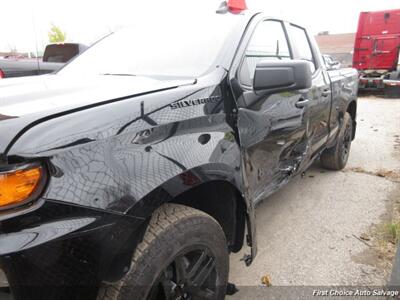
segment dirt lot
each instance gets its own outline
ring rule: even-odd
[[[230,281],[238,285],[241,290],[229,299],[260,299],[267,294],[266,289],[270,289],[275,296],[283,292],[276,286],[286,286],[285,291],[290,295],[297,295],[296,286],[368,285],[373,286],[384,285],[390,276],[394,254],[396,249],[393,243],[400,231],[398,214],[400,205],[400,100],[385,99],[373,97],[361,97],[358,104],[358,124],[356,140],[353,142],[349,162],[345,170],[338,172],[325,171],[317,164],[310,169],[303,178],[299,177],[272,196],[262,202],[257,208],[258,256],[248,269],[240,260],[244,252],[231,256]],[[266,274],[273,287],[267,288],[262,284],[262,278]],[[260,286],[264,288],[255,289],[248,286]]]
[[[370,285],[382,285],[386,283],[392,268],[391,264],[395,250],[393,232],[393,218],[399,220],[400,192],[400,100],[389,100],[370,97],[359,99],[358,110],[358,129],[356,139],[352,145],[349,164],[344,171],[336,172],[325,171],[317,165],[313,166],[303,178],[299,177],[281,190],[261,203],[257,208],[258,255],[253,264],[248,268],[239,260],[247,250],[231,257],[231,265],[230,280],[239,286],[240,291],[228,299],[264,299],[270,290],[269,299],[310,299],[314,288],[306,290],[297,286]],[[267,274],[273,287],[265,287],[261,282],[261,278]],[[280,286],[287,288],[275,288]]]

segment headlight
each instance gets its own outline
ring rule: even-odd
[[[10,170],[2,171],[0,168],[0,210],[11,208],[28,202],[37,198],[42,191],[46,181],[46,173],[43,167],[38,164],[27,164],[29,165],[17,166]]]

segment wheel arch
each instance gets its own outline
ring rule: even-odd
[[[237,253],[242,248],[245,235],[246,223],[249,219],[247,215],[248,208],[242,193],[240,182],[235,178],[242,178],[237,176],[240,172],[224,164],[214,164],[188,170],[171,179],[162,185],[156,188],[127,211],[127,215],[130,215],[144,219],[142,223],[138,228],[135,235],[130,239],[123,249],[119,251],[112,257],[107,265],[106,272],[103,272],[102,280],[109,281],[114,281],[122,277],[127,266],[130,262],[130,258],[136,247],[141,241],[147,228],[153,213],[162,205],[168,203],[172,203],[184,205],[200,210],[208,214],[212,217],[219,223],[225,234],[228,244],[229,251]]]
[[[228,181],[220,180],[214,180],[199,185],[181,194],[169,202],[179,204],[200,210],[211,216],[219,223],[223,230],[227,239],[229,250],[233,252],[238,252],[243,246],[246,218],[246,206],[245,201],[240,192],[233,184]]]
[[[237,253],[241,248],[243,244],[247,210],[247,205],[243,195],[243,187],[241,174],[239,166],[235,168],[223,163],[212,163],[184,171],[155,189],[141,200],[139,204],[132,207],[129,213],[143,218],[149,220],[156,209],[165,203],[173,203],[185,205],[202,211],[213,217],[221,226],[226,236],[230,250]]]
[[[357,108],[357,104],[355,100],[352,100],[348,105],[346,111],[347,112],[349,113],[352,119],[353,125],[352,140],[354,140],[356,132],[356,120]]]

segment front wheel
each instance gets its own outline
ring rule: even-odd
[[[337,139],[335,146],[327,149],[322,153],[320,159],[322,166],[328,169],[333,170],[339,170],[343,169],[346,165],[348,160],[352,140],[353,128],[353,123],[350,115],[347,111],[344,116],[342,125],[339,133]]]
[[[228,277],[229,261],[227,245],[225,235],[220,225],[210,216],[198,210],[180,205],[168,204],[159,208],[153,215],[142,242],[138,246],[133,256],[130,270],[121,280],[115,283],[106,283],[101,286],[97,300],[116,300],[147,299],[151,300],[166,299],[170,300],[179,299],[224,299]]]

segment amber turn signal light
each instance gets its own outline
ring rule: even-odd
[[[43,181],[44,172],[41,166],[36,166],[4,172],[0,172],[0,209],[6,207],[13,206],[24,203],[32,197],[40,186]]]

